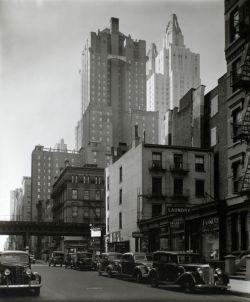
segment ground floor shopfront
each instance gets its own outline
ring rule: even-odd
[[[226,219],[225,202],[211,202],[209,203],[193,207],[181,213],[173,213],[171,214],[153,218],[140,222],[140,232],[143,233],[143,238],[141,238],[141,244],[142,248],[148,247],[148,252],[152,252],[156,250],[192,251],[200,253],[204,261],[215,260],[219,260],[224,258],[226,252],[225,248],[226,242],[225,230],[226,232]]]

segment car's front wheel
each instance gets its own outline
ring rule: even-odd
[[[39,296],[40,294],[40,288],[35,288],[34,291],[34,296]]]
[[[135,279],[137,283],[142,283],[142,275],[140,271],[137,271],[135,275]]]
[[[194,289],[194,283],[190,280],[185,280],[183,283],[183,288],[186,293],[191,293]]]
[[[157,288],[159,284],[158,278],[156,274],[153,274],[150,279],[151,283],[151,285],[153,288]]]

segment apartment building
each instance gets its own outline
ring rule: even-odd
[[[197,237],[194,233],[187,235],[185,230],[183,216],[190,212],[199,205],[207,203],[206,196],[213,195],[213,155],[211,150],[184,146],[172,146],[140,143],[126,153],[106,169],[106,237],[107,249],[121,251],[153,251],[159,249],[191,249],[195,250],[199,249]],[[214,244],[218,245],[218,229]],[[201,232],[197,224],[196,232]]]

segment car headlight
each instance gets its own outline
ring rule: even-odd
[[[203,276],[203,272],[201,268],[197,268],[197,271],[200,276]]]
[[[26,272],[27,275],[31,275],[32,272],[30,268],[27,268],[25,272]]]
[[[5,269],[4,274],[5,276],[9,276],[11,273],[9,269]]]
[[[218,269],[215,269],[215,271],[217,275],[221,275],[222,273],[221,269],[220,268],[216,268]]]

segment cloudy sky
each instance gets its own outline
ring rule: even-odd
[[[217,0],[91,0],[0,0],[0,141],[1,145],[0,154],[0,219],[9,214],[9,201],[10,191],[21,186],[22,176],[31,176],[31,153],[35,145],[40,144],[46,147],[53,147],[61,138],[65,139],[69,149],[74,149],[74,128],[80,116],[80,84],[81,52],[90,32],[104,29],[109,26],[110,17],[118,17],[120,21],[120,31],[133,38],[146,40],[148,46],[153,42],[161,49],[163,35],[171,14],[176,13],[184,38],[185,45],[192,51],[201,54],[201,78],[207,92],[216,86],[217,79],[225,73],[226,69],[224,54],[224,21],[223,0]]]

